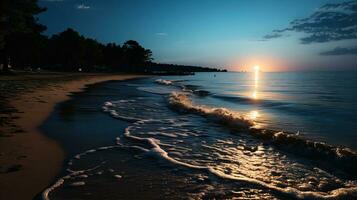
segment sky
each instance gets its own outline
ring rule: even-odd
[[[223,68],[234,71],[250,71],[254,65],[259,65],[262,71],[284,71],[357,70],[357,0],[350,1],[342,0],[200,0],[38,0],[41,6],[47,7],[47,11],[39,15],[39,22],[47,26],[46,34],[50,36],[69,28],[73,28],[85,36],[93,38],[104,43],[115,42],[119,44],[132,39],[153,51],[154,62],[193,65]]]

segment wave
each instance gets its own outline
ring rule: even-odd
[[[195,94],[195,95],[203,97],[211,95],[211,92],[210,92],[206,90],[199,89],[200,87],[201,86],[186,84],[188,85],[182,84],[174,84],[177,83],[183,82],[183,80],[172,80],[158,79],[154,81],[159,84],[168,86],[169,85],[175,86],[181,89],[183,92],[187,92]],[[145,90],[141,88],[143,87],[139,87],[138,89],[152,93],[153,93],[152,90]],[[155,90],[154,94],[155,93],[160,93]],[[167,93],[167,91],[163,92],[166,93]]]
[[[105,162],[100,163],[100,164],[88,169],[80,170],[76,171],[68,169],[66,170],[70,173],[56,180],[51,186],[47,188],[42,192],[41,196],[43,200],[50,200],[50,196],[49,198],[50,193],[54,191],[63,185],[64,185],[65,181],[68,180],[74,179],[79,177],[80,178],[86,178],[89,176],[85,174],[92,171],[93,171],[97,169],[102,166]],[[83,185],[86,183],[83,181],[79,182],[74,182],[72,186],[78,186]],[[87,153],[81,153],[84,155]]]
[[[185,90],[191,90],[192,91],[197,90],[201,87],[197,85],[188,84],[184,84],[183,86],[182,84],[182,89]]]
[[[169,104],[174,108],[183,111],[195,113],[214,120],[215,121],[231,126],[233,126],[237,129],[243,130],[247,130],[254,125],[254,122],[250,120],[246,119],[238,113],[234,112],[231,111],[225,108],[210,108],[205,106],[201,106],[193,105],[192,101],[190,100],[186,94],[173,92],[170,96],[169,99]]]
[[[291,103],[287,103],[268,100],[260,99],[254,99],[246,97],[238,96],[221,95],[212,93],[211,91],[201,89],[201,86],[197,85],[187,84],[181,84],[181,80],[178,81],[174,80],[156,79],[155,82],[162,85],[169,86],[173,86],[179,88],[183,92],[191,93],[199,97],[205,97],[209,96],[217,99],[229,102],[236,103],[255,105],[258,105],[264,107],[275,108],[279,108],[284,107],[283,111],[290,111],[295,113],[297,112],[301,113],[305,113],[307,111],[299,109],[296,109],[296,106],[291,106]],[[137,89],[152,93],[160,94],[168,94],[172,92],[172,89],[171,91],[163,89],[159,90],[152,91],[151,89],[143,89],[140,87]],[[178,82],[179,84],[176,83]]]
[[[185,167],[194,170],[199,170],[226,181],[239,182],[247,183],[253,185],[280,193],[286,196],[290,196],[295,198],[324,199],[345,199],[357,197],[357,188],[355,183],[345,184],[339,188],[323,192],[319,191],[302,191],[292,186],[284,187],[280,187],[272,183],[261,180],[257,178],[253,178],[242,174],[238,175],[234,175],[228,174],[211,166],[205,164],[191,163],[180,159],[176,159],[161,147],[165,144],[156,138],[148,137],[142,137],[131,134],[132,129],[138,124],[146,123],[152,121],[161,121],[152,119],[132,119],[134,123],[125,129],[124,136],[127,139],[137,141],[131,146],[124,146],[142,151],[146,155],[165,160],[175,165]],[[238,113],[229,110],[224,108],[211,108],[204,106],[194,105],[187,94],[177,93],[172,93],[169,98],[169,102],[172,108],[185,112],[197,114],[224,125],[235,130],[240,130],[268,140],[279,141],[283,144],[296,143],[288,138],[287,134],[280,132],[270,132],[266,130],[261,130],[254,128],[254,122],[246,119]],[[99,165],[94,168],[76,171],[68,168],[69,175],[63,177],[59,179],[51,186],[45,190],[42,194],[43,199],[49,199],[49,194],[63,185],[66,179],[73,179],[76,177],[86,175],[86,173],[101,166]],[[89,154],[97,153],[111,148],[124,147],[120,143],[120,139],[116,138],[116,145],[87,150],[82,153],[75,155],[68,164],[70,167],[74,161],[80,159]],[[115,102],[106,102],[103,108],[104,111],[110,113],[114,118],[118,117],[109,111],[115,109]],[[120,100],[119,102],[126,104],[132,100]],[[346,152],[339,151],[340,157],[344,157]],[[320,148],[324,151],[324,148],[317,145],[313,148]],[[345,164],[351,164],[349,161]]]
[[[135,122],[143,119],[141,119],[141,118],[125,116],[126,115],[120,115],[114,108],[116,107],[114,103],[116,102],[105,102],[102,108],[104,112],[109,112],[112,117],[116,118],[129,122]],[[119,100],[118,102],[124,103],[133,102],[133,100]]]
[[[173,81],[161,79],[159,79],[155,80],[156,83],[164,85],[172,85],[173,83]]]
[[[124,136],[130,139],[142,142],[148,144],[152,147],[148,149],[140,147],[140,149],[149,155],[161,158],[173,164],[185,167],[196,170],[203,170],[220,178],[227,180],[237,181],[244,182],[262,187],[287,195],[292,196],[296,198],[307,199],[305,198],[314,199],[341,199],[353,197],[357,197],[357,186],[348,187],[335,189],[328,192],[306,191],[301,191],[295,188],[291,187],[286,187],[284,188],[273,185],[257,179],[247,177],[243,175],[237,176],[233,176],[220,171],[213,168],[213,167],[187,163],[182,161],[177,160],[174,158],[170,157],[166,151],[160,147],[160,141],[156,139],[152,138],[145,138],[131,135],[130,131],[132,127],[130,126],[125,129]]]
[[[166,85],[171,85],[177,82],[182,82],[186,80],[170,80],[160,79],[156,79],[155,82],[159,84]]]
[[[261,187],[286,195],[296,198],[303,199],[347,199],[352,197],[357,198],[357,187],[354,186],[335,189],[327,192],[309,191],[301,191],[292,187],[288,187],[282,188],[269,183],[242,175],[238,176],[233,176],[208,166],[204,166],[192,164],[177,160],[174,158],[170,157],[166,151],[160,147],[160,141],[154,138],[147,138],[131,135],[131,129],[134,126],[128,126],[124,132],[124,137],[149,145],[149,148],[145,148],[140,146],[126,146],[122,144],[118,144],[110,146],[106,146],[88,150],[73,156],[68,165],[71,166],[73,161],[81,159],[86,155],[115,148],[131,148],[139,150],[150,156],[165,160],[175,165],[189,168],[195,170],[201,170],[222,179],[247,183]],[[41,195],[43,200],[50,200],[49,195],[64,184],[68,179],[72,181],[78,178],[87,178],[89,173],[102,167],[105,163],[105,160],[99,164],[87,169],[79,170],[74,170],[67,168],[68,175],[61,177],[54,182],[54,184],[44,190]],[[80,182],[75,182],[72,184],[77,184],[85,185],[84,181]],[[101,173],[97,172],[96,174],[100,175]]]
[[[291,102],[283,102],[271,100],[263,99],[253,99],[248,97],[240,96],[232,96],[219,94],[215,94],[207,90],[199,89],[202,87],[198,85],[186,84],[176,84],[176,82],[181,82],[183,81],[167,80],[162,79],[158,79],[154,82],[164,85],[168,85],[175,86],[179,88],[184,92],[192,93],[199,97],[205,97],[209,96],[220,100],[228,102],[235,103],[250,105],[257,105],[261,107],[267,108],[278,109],[281,111],[291,113],[303,115],[308,111],[310,114],[315,115],[327,114],[331,112],[330,110],[324,107],[320,107],[319,105],[313,105],[314,109],[308,108],[306,107],[310,105],[304,105]],[[172,92],[172,91],[161,89],[160,92],[153,92],[147,89],[147,92],[159,94],[159,93],[164,94],[168,94]]]
[[[148,87],[137,87],[136,89],[146,92],[154,94],[170,94],[172,91],[172,89],[160,86],[150,86]]]
[[[109,149],[127,147],[136,149],[142,151],[144,155],[152,156],[170,162],[176,166],[180,166],[195,170],[209,173],[213,177],[223,180],[235,183],[246,183],[270,191],[297,198],[320,199],[342,199],[357,198],[357,186],[355,181],[349,181],[328,190],[318,191],[311,190],[305,191],[294,185],[284,187],[254,176],[250,176],[246,174],[233,174],[217,168],[206,163],[194,162],[182,159],[171,152],[171,148],[168,148],[165,138],[161,137],[152,138],[156,135],[164,136],[170,138],[176,138],[178,135],[158,131],[157,132],[148,132],[143,128],[143,124],[147,122],[160,122],[160,126],[168,127],[163,124],[161,120],[168,119],[157,110],[151,109],[152,102],[146,104],[141,101],[131,100],[120,100],[118,101],[106,102],[103,107],[103,111],[111,115],[112,117],[121,119],[133,123],[125,129],[123,136],[127,139],[137,141],[133,143],[126,143],[127,146],[123,145],[119,137],[115,138],[116,145],[101,147],[85,151],[76,155],[69,161],[67,170],[69,175],[60,178],[51,186],[45,190],[42,194],[43,199],[49,199],[49,194],[59,187],[63,186],[68,179],[74,179],[77,177],[87,177],[86,173],[96,169],[102,165],[102,163],[90,169],[80,170],[72,170],[72,163],[90,154],[95,154]],[[248,119],[239,113],[225,108],[216,108],[200,105],[196,105],[191,101],[190,96],[195,92],[185,93],[174,92],[169,95],[168,101],[171,108],[181,112],[197,114],[222,125],[232,130],[250,134],[260,139],[270,142],[279,147],[285,148],[294,153],[309,155],[315,157],[312,152],[316,153],[316,158],[322,155],[326,158],[326,162],[332,161],[336,167],[335,161],[342,166],[343,170],[348,171],[353,174],[356,167],[356,153],[346,148],[332,146],[324,143],[311,141],[304,138],[296,134],[275,131],[256,128],[254,121]],[[150,113],[156,113],[158,117],[146,117],[144,109],[150,107]],[[145,132],[146,138],[135,132],[135,128]],[[139,111],[134,115],[130,112],[124,112],[131,109]],[[138,108],[132,105],[140,105]],[[161,108],[162,104],[157,104]]]
[[[279,131],[256,128],[255,123],[236,112],[234,112],[225,108],[212,108],[200,105],[194,105],[187,94],[174,92],[169,97],[169,103],[170,107],[177,111],[197,114],[216,122],[217,122],[234,131],[239,132],[245,132],[271,143],[289,152],[307,157],[324,161],[323,165],[334,167],[338,167],[341,169],[351,177],[356,178],[357,176],[357,153],[349,148],[343,147],[338,147],[321,142],[309,140],[297,134]]]
[[[312,105],[290,102],[282,102],[274,100],[262,99],[253,99],[248,97],[236,96],[222,95],[218,95],[214,94],[216,95],[212,95],[212,97],[220,100],[228,102],[235,103],[250,105],[255,105],[264,108],[277,109],[275,110],[279,109],[279,112],[282,112],[295,114],[304,115],[308,112],[311,115],[319,116],[319,115],[323,114],[327,115],[332,112],[331,108],[324,107],[320,105]],[[352,116],[347,116],[350,117],[354,117]],[[339,113],[339,115],[343,115],[341,114]],[[337,115],[336,113],[333,114]]]
[[[330,145],[324,142],[314,141],[306,138],[296,133],[257,128],[254,122],[237,113],[225,108],[212,108],[200,105],[194,105],[190,99],[187,93],[172,92],[169,97],[169,103],[170,107],[181,112],[188,112],[200,115],[225,126],[237,132],[244,130],[248,133],[256,137],[261,139],[265,142],[269,142],[285,151],[298,155],[321,161],[324,168],[332,168],[337,167],[343,170],[347,177],[357,177],[357,152],[346,147]],[[296,108],[296,106],[292,106],[288,103],[277,102],[265,100],[252,100],[248,98],[240,97],[235,97],[219,95],[212,95],[212,97],[221,99],[227,101],[259,104],[265,107],[274,107],[279,108],[284,107],[284,110],[290,111],[290,107],[294,113],[306,113],[303,108]],[[194,90],[198,90],[200,86],[192,85],[181,85],[182,90],[185,92],[189,91],[190,93],[195,94]],[[317,114],[322,113],[319,110]]]
[[[236,103],[239,102],[237,103],[253,104],[257,104],[261,105],[265,107],[274,107],[288,105],[287,103],[280,102],[267,100],[259,99],[255,99],[244,97],[231,96],[217,95],[213,95],[213,97],[224,101]]]
[[[209,96],[212,94],[208,91],[204,90],[194,90],[193,93],[196,94],[196,95],[202,97]]]
[[[287,187],[283,188],[275,186],[259,180],[247,177],[241,176],[243,177],[237,177],[229,175],[213,169],[209,169],[210,172],[222,178],[228,179],[231,180],[249,182],[249,183],[259,185],[272,190],[275,191],[280,192],[283,194],[292,196],[296,198],[303,199],[329,199],[333,200],[340,199],[348,199],[352,197],[356,198],[357,196],[357,187],[350,187],[334,189],[334,190],[328,192],[306,191],[302,191],[292,187]]]

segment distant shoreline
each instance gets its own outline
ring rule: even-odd
[[[25,74],[14,76],[4,76],[0,78],[1,87],[8,87],[6,88],[1,88],[2,101],[7,98],[8,105],[2,105],[1,117],[9,120],[9,122],[1,124],[0,128],[1,132],[0,143],[0,199],[32,199],[51,182],[61,169],[65,155],[63,150],[58,143],[41,132],[38,128],[51,113],[55,105],[70,98],[68,95],[73,92],[82,91],[87,85],[112,80],[124,80],[146,76],[148,75],[122,74],[111,75],[107,74],[72,74],[66,73],[40,74]],[[4,112],[10,110],[8,114]]]

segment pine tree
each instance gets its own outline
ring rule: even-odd
[[[2,71],[8,71],[9,67],[9,54],[8,50],[10,45],[9,41],[12,36],[20,33],[39,34],[46,29],[46,27],[38,23],[38,18],[35,16],[47,9],[39,7],[36,0],[1,0],[0,3],[0,53],[1,61],[3,65]]]

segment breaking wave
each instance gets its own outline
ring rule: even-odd
[[[254,122],[245,118],[238,113],[224,108],[212,108],[200,105],[194,105],[187,94],[174,92],[169,97],[169,103],[171,107],[177,111],[195,113],[215,122],[217,122],[237,132],[246,132],[256,137],[272,143],[273,144],[283,149],[293,153],[321,160],[328,160],[327,165],[337,166],[345,171],[350,176],[356,178],[357,176],[357,153],[349,148],[343,147],[338,147],[321,142],[309,140],[297,134],[265,129],[256,128]]]
[[[128,138],[134,140],[140,141],[150,145],[152,147],[148,149],[142,148],[140,149],[150,155],[166,160],[174,164],[190,168],[196,170],[203,170],[223,179],[235,181],[245,182],[263,187],[283,194],[292,196],[296,198],[305,199],[341,199],[353,197],[357,197],[357,185],[352,185],[351,187],[341,188],[335,189],[327,192],[311,191],[302,191],[292,187],[286,187],[284,188],[273,185],[260,180],[244,176],[245,175],[234,176],[224,173],[221,171],[209,166],[204,166],[192,164],[177,160],[169,156],[168,152],[160,147],[160,141],[153,138],[144,138],[136,136],[131,135],[130,131],[133,127],[129,126],[125,131],[124,135]]]
[[[79,170],[74,170],[70,168],[75,161],[85,158],[87,155],[99,153],[110,149],[127,147],[135,149],[147,156],[151,156],[185,168],[207,173],[219,179],[231,182],[245,183],[252,185],[287,196],[302,199],[352,199],[357,198],[357,184],[355,180],[357,176],[357,155],[355,151],[344,147],[338,147],[321,142],[309,140],[298,134],[259,128],[254,122],[240,113],[224,108],[217,108],[196,104],[191,100],[190,95],[206,96],[211,94],[207,91],[199,90],[199,86],[189,85],[179,85],[182,92],[174,92],[168,93],[169,89],[164,92],[157,87],[138,87],[139,90],[162,95],[169,106],[158,103],[156,99],[146,102],[142,99],[130,99],[105,102],[101,109],[114,118],[130,122],[122,136],[123,140],[119,137],[115,138],[115,145],[88,150],[73,156],[68,163],[67,175],[60,178],[42,193],[42,198],[48,200],[50,193],[62,186],[69,179],[74,180],[78,177],[83,177],[100,167],[102,163],[89,169]],[[174,86],[174,81],[159,79],[154,82],[163,85],[159,87]],[[206,124],[196,124],[192,116],[204,121],[214,122],[208,127],[201,126]],[[222,133],[221,127],[228,130],[235,135],[242,135],[239,139],[230,134],[220,137]],[[177,113],[183,113],[189,115],[188,119],[177,117]],[[208,129],[215,129],[213,136],[208,138]],[[79,185],[84,185],[85,181],[73,183]],[[298,160],[300,155],[307,159]],[[171,109],[178,111],[174,112],[166,112]],[[292,153],[291,157],[284,152]],[[228,139],[223,142],[222,138]],[[253,159],[258,158],[259,162]],[[283,154],[278,149],[282,149]]]
[[[171,85],[175,83],[182,82],[185,80],[168,80],[162,79],[158,79],[154,81],[156,82],[156,83],[164,85]]]
[[[180,83],[184,81],[180,80],[170,80],[158,79],[154,81],[159,84],[168,86],[169,85],[174,86],[180,89],[184,92],[187,92],[192,93],[198,96],[205,97],[205,96],[209,96],[212,94],[209,91],[200,89],[200,86],[187,84],[184,84]]]
[[[173,82],[168,80],[161,79],[157,79],[155,82],[159,84],[165,85],[169,85],[173,84]]]
[[[169,99],[169,104],[175,109],[177,109],[181,111],[190,112],[204,116],[218,122],[240,130],[247,130],[254,125],[253,121],[248,120],[243,117],[237,113],[236,113],[224,108],[210,108],[205,106],[193,105],[192,101],[190,100],[186,94],[173,92],[170,96]]]

